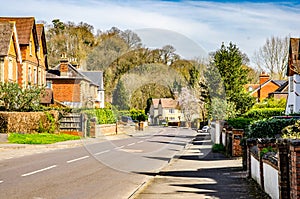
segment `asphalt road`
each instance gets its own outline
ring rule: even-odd
[[[141,132],[127,138],[115,140],[108,140],[95,143],[86,143],[83,147],[55,150],[39,154],[29,155],[23,157],[4,160],[0,160],[0,198],[10,199],[23,198],[21,199],[61,198],[66,199],[109,198],[128,198],[151,177],[139,173],[146,172],[158,172],[167,165],[171,158],[180,154],[185,145],[193,139],[196,132],[191,130],[178,128],[157,128],[150,133]]]

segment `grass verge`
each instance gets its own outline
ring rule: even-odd
[[[59,142],[70,140],[76,140],[80,139],[80,136],[77,136],[65,134],[51,134],[47,133],[31,134],[26,134],[10,133],[8,137],[8,139],[9,143],[26,144],[50,144],[54,143]]]

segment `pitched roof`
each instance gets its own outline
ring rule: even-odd
[[[175,100],[171,98],[161,98],[160,101],[163,109],[164,108],[177,108],[178,104],[178,101]]]
[[[103,85],[103,72],[101,71],[81,71],[83,75],[84,74],[87,77],[95,84],[101,88],[98,89],[103,90],[104,90]]]
[[[272,80],[274,83],[281,87],[282,86],[288,81],[286,80]]]
[[[46,54],[47,54],[46,38],[45,37],[44,24],[36,24],[37,35],[39,43],[41,40],[43,47],[43,53]]]
[[[9,47],[10,47],[10,43],[13,33],[13,23],[5,22],[0,22],[0,56],[4,56],[8,55]]]
[[[35,26],[35,18],[33,17],[0,17],[0,21],[15,21],[18,34],[18,38],[19,42],[20,45],[24,44],[28,44],[30,43],[30,39],[31,31],[36,31]],[[36,37],[35,39],[37,39]]]

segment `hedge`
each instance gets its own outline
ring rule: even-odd
[[[250,118],[254,120],[259,120],[272,117],[273,116],[279,116],[284,115],[285,108],[263,108],[261,109],[252,109],[248,111],[248,112],[243,115],[243,117],[248,118]]]

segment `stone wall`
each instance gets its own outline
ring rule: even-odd
[[[51,123],[48,119],[46,113],[42,112],[0,112],[0,133],[37,133],[41,125],[45,129],[50,128],[52,124]],[[59,114],[58,111],[48,111],[48,113],[52,115],[54,117],[56,125],[58,125],[58,118]]]

